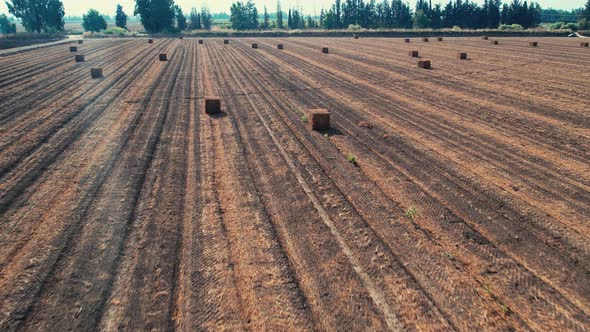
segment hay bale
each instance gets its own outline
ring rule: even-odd
[[[165,53],[160,53],[159,56],[159,61],[168,61],[167,56],[167,54]]]
[[[282,44],[277,44],[277,48],[281,50],[284,49],[284,45]]]
[[[78,44],[81,45],[83,44],[83,40],[78,40]]]
[[[180,36],[179,39],[182,40],[183,40],[183,36]]]
[[[312,130],[321,131],[325,131],[330,129],[330,114],[328,110],[324,109],[311,109],[308,111],[309,115],[309,125]]]
[[[356,39],[360,38],[359,37],[357,34],[353,34],[353,38]]]
[[[101,78],[103,77],[103,73],[102,68],[91,68],[91,78],[95,79],[97,78]]]
[[[258,49],[258,44],[256,43],[252,43],[252,48],[254,49]]]
[[[425,42],[429,42],[429,38],[422,38],[422,41]]]
[[[437,41],[443,41],[443,37],[439,37],[438,36]]]
[[[581,47],[585,47],[588,48],[590,43],[588,42],[581,42],[580,45]]]
[[[487,36],[483,36],[482,38],[483,40],[487,40],[490,38]]]
[[[538,42],[531,42],[528,44],[532,47],[537,47],[538,46]]]
[[[329,51],[328,47],[322,47],[322,53],[328,54],[329,52]]]
[[[224,43],[223,41],[224,44],[229,44],[229,40],[228,39],[224,39]]]
[[[204,41],[201,39],[199,39],[198,42],[198,44],[204,44]]]
[[[221,112],[221,104],[219,99],[212,99],[208,98],[206,99],[205,100],[205,110],[206,114],[211,114],[209,115],[217,114]]]
[[[499,45],[499,41],[498,40],[494,40],[490,42],[492,43],[491,44],[495,45]]]
[[[412,57],[419,57],[419,52],[417,51],[409,51],[409,56]]]
[[[80,54],[76,54],[78,55],[75,55],[75,62],[79,63],[80,62],[85,62],[85,56]]]
[[[457,56],[458,58],[458,59],[462,60],[466,60],[467,58],[467,53],[459,52]]]
[[[422,69],[431,69],[431,61],[429,60],[422,60],[418,62],[418,67]]]
[[[148,44],[153,44],[154,40],[153,42],[153,39],[148,39]]]
[[[77,52],[77,46],[70,46],[69,48],[70,52]]]
[[[407,39],[404,39],[405,44],[406,43],[410,43],[410,39],[409,38],[405,38]]]

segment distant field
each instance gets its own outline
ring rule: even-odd
[[[580,47],[578,38],[500,38],[498,46],[480,38],[413,39],[347,38],[231,38],[226,46],[221,39],[157,39],[152,46],[143,39],[85,40],[77,49],[87,60],[77,64],[65,45],[0,58],[0,330],[90,331],[95,330],[292,330],[585,331],[590,324],[590,49]],[[323,132],[310,131],[308,109],[322,108],[331,111],[331,129]],[[210,115],[204,113],[204,98],[221,98],[222,113]],[[93,66],[103,68],[104,78],[92,80],[88,73]],[[433,70],[418,69],[418,60],[432,60]],[[158,53],[167,53],[169,62],[157,61]],[[458,51],[468,53],[468,60],[458,60]],[[420,58],[408,57],[409,51],[418,51]]]

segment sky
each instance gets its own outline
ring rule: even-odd
[[[80,16],[90,8],[94,8],[104,14],[114,15],[115,9],[118,2],[122,5],[126,13],[132,14],[135,2],[134,0],[63,0],[66,14]],[[176,0],[174,1],[186,11],[193,7],[199,8],[203,5],[207,6],[212,12],[229,12],[230,4],[236,0]],[[334,0],[281,0],[283,9],[301,7],[306,14],[319,14],[320,9],[330,7]],[[572,9],[581,7],[585,4],[586,0],[535,0],[544,8]],[[268,7],[269,11],[275,11],[276,4],[276,0],[253,0],[261,11],[264,6]],[[7,8],[4,0],[0,0],[0,13],[7,13]],[[433,4],[438,3],[447,3],[449,0],[432,0]],[[416,0],[407,0],[413,6]],[[476,2],[483,3],[483,0],[475,0]],[[505,3],[511,0],[504,0]]]

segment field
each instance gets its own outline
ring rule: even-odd
[[[0,58],[0,330],[278,330],[494,330],[582,331],[590,328],[590,49],[580,47],[578,38],[500,38],[498,46],[480,38],[430,40],[317,38],[233,39],[225,46],[221,39],[205,39],[204,44],[187,39],[156,39],[151,46],[143,39],[86,40],[77,53],[86,55],[86,63],[76,63],[65,45]],[[324,132],[310,131],[307,109],[324,108],[331,112],[331,130]],[[220,97],[223,113],[211,116],[204,113],[204,97]],[[432,62],[432,70],[419,70],[411,49]],[[90,67],[103,67],[103,79],[90,79]],[[456,59],[459,51],[468,53],[468,60]],[[157,61],[163,51],[170,61]]]

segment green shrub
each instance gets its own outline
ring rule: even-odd
[[[115,35],[124,36],[129,34],[129,31],[123,28],[117,27],[112,27],[101,32],[107,35]]]
[[[357,164],[357,157],[353,154],[348,154],[347,156],[347,160],[352,164],[356,166]]]
[[[499,29],[504,31],[505,30],[511,30],[513,31],[524,30],[524,27],[518,24],[514,24],[510,25],[503,24],[499,26]]]
[[[361,31],[363,29],[360,25],[356,24],[350,24],[348,27],[348,31],[354,32]]]

